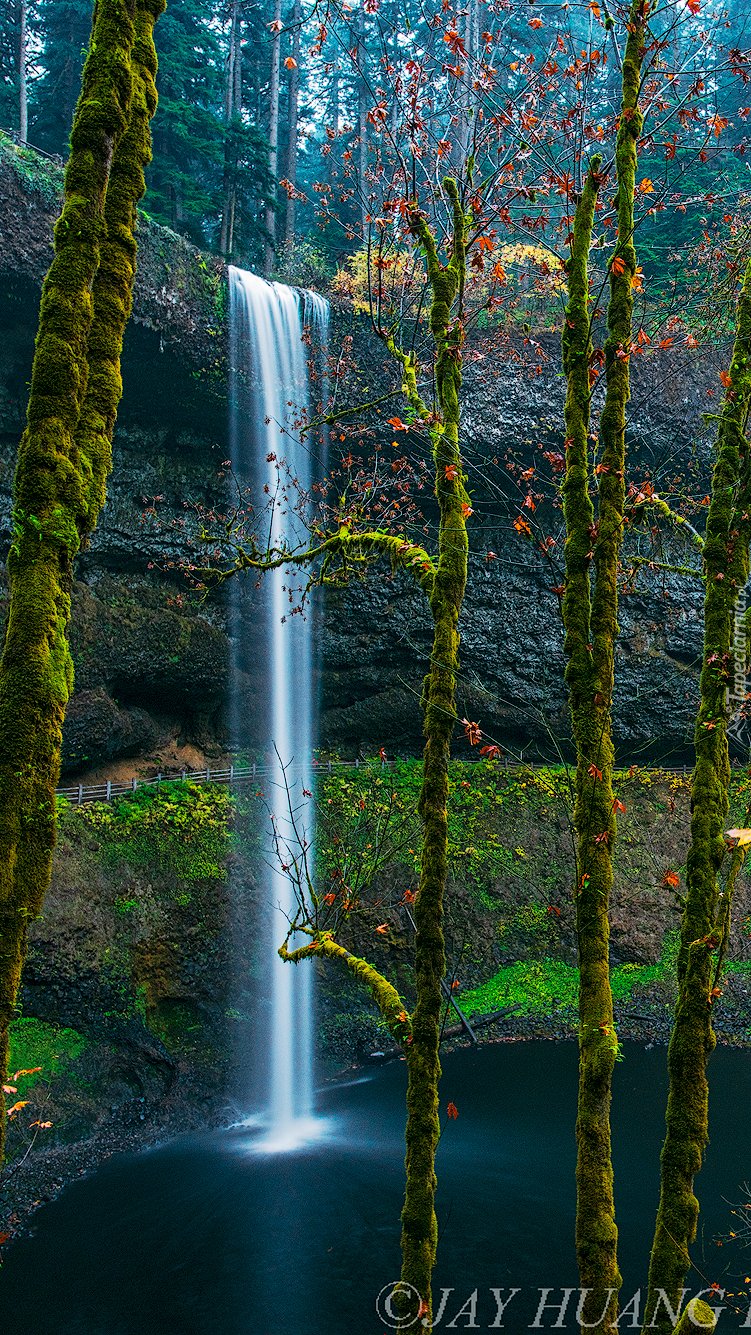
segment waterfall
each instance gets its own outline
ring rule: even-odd
[[[285,538],[292,547],[306,541],[305,527],[293,508],[297,493],[308,493],[318,471],[309,436],[301,440],[294,419],[309,404],[308,349],[302,331],[309,330],[315,343],[325,346],[329,305],[321,296],[268,281],[229,265],[230,309],[230,421],[232,461],[236,477],[252,476],[256,514],[264,515],[265,491],[275,503],[265,531],[271,546]],[[282,839],[290,829],[282,766],[293,784],[296,808],[310,779],[315,731],[313,688],[313,637],[310,616],[290,615],[297,595],[290,596],[290,576],[282,568],[263,577],[260,643],[262,698],[268,702],[267,733],[275,774],[266,794]],[[270,1010],[268,1068],[267,1148],[291,1148],[315,1134],[312,1101],[312,967],[285,965],[276,954],[286,931],[285,917],[294,911],[294,890],[275,858],[267,830],[267,895],[272,907],[267,961]]]

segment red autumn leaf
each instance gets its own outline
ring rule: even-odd
[[[388,420],[388,424],[392,426],[396,431],[402,430],[406,431],[410,428],[403,423],[399,417],[394,417]]]
[[[620,800],[614,797],[613,806],[613,810],[621,813],[625,813],[626,808],[620,801]]]
[[[472,506],[465,502],[466,503],[462,503],[462,514],[465,519],[469,517],[473,512]]]
[[[482,747],[480,753],[481,755],[485,755],[492,760],[500,760],[502,755],[500,747],[494,744],[490,744]]]
[[[658,344],[658,348],[668,348],[672,346],[675,341],[674,337],[668,337],[662,339]]]
[[[444,470],[445,476],[448,481],[452,481],[456,479],[458,475],[458,469],[456,465],[450,464],[451,465],[446,465]]]
[[[604,831],[598,835],[594,839],[594,843],[597,844],[605,843],[607,845],[609,837],[608,831]]]
[[[561,914],[559,909],[552,905],[547,905],[547,912],[556,916],[560,918]]]
[[[458,1110],[456,1106],[453,1102],[450,1102],[447,1107],[447,1114],[450,1119],[456,1120],[458,1117]]]
[[[379,759],[384,763],[387,759],[386,750],[382,747],[379,751]]]
[[[667,870],[664,874],[662,880],[663,887],[672,889],[677,887],[680,883],[680,876],[674,871]]]
[[[482,734],[481,730],[479,726],[479,722],[472,722],[465,718],[461,720],[464,727],[465,736],[471,745],[475,745],[481,740]]]
[[[290,69],[297,68],[297,62],[290,55],[284,60],[285,68]]]
[[[729,374],[722,370],[719,374],[722,382],[725,388],[729,388],[731,384],[731,378]]]
[[[558,452],[547,451],[543,452],[543,456],[548,462],[553,472],[559,472],[563,470],[565,466],[565,457]]]
[[[625,270],[625,262],[622,258],[615,256],[611,262],[611,271],[617,275],[621,275]]]
[[[528,523],[520,517],[514,521],[514,527],[516,531],[526,536],[531,537],[532,533],[531,529]]]
[[[588,768],[588,774],[599,781],[601,781],[603,776],[601,770],[599,769],[592,763]]]
[[[384,923],[376,927],[376,931],[380,934],[386,934],[388,930],[388,924]]]
[[[534,29],[538,29],[543,26],[542,19],[536,18],[529,21],[528,25]]]
[[[41,1072],[43,1068],[41,1066],[36,1068],[20,1069],[13,1074],[12,1078],[15,1082],[20,1077]]]
[[[323,902],[328,905],[330,905],[334,903],[336,896],[335,892],[328,892],[323,898]]]
[[[562,596],[565,592],[565,584],[561,584],[560,586],[551,586],[551,591],[558,595]]]

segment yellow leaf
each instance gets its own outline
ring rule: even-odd
[[[732,848],[751,845],[751,829],[735,828],[725,832],[724,838],[727,845]]]

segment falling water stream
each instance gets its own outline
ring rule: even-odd
[[[294,504],[309,493],[318,468],[309,438],[301,435],[296,425],[309,402],[308,363],[312,348],[325,348],[329,309],[327,301],[315,293],[267,282],[252,273],[230,266],[230,424],[232,457],[235,476],[253,475],[259,503],[265,486],[273,506],[266,532],[270,546],[305,546],[306,530]],[[269,1149],[292,1148],[317,1134],[312,1105],[312,970],[283,964],[277,952],[294,908],[294,890],[275,857],[269,830],[267,834],[268,896],[271,905],[268,966],[271,1004],[267,1128],[262,1144]],[[313,677],[313,633],[310,618],[291,614],[296,594],[289,595],[290,574],[279,568],[264,578],[262,643],[264,696],[269,702],[268,728],[275,771],[271,787],[277,831],[282,841],[292,837],[287,808],[285,772],[297,805],[310,774],[315,733]],[[311,334],[311,348],[303,338],[304,330]]]

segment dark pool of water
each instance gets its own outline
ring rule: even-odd
[[[252,1152],[249,1132],[238,1130],[181,1140],[144,1154],[115,1158],[89,1179],[69,1187],[39,1214],[36,1236],[13,1246],[1,1271],[2,1323],[6,1335],[283,1335],[338,1335],[385,1330],[375,1311],[376,1295],[400,1274],[399,1217],[403,1196],[404,1064],[393,1064],[355,1083],[328,1089],[320,1095],[320,1112],[334,1120],[335,1136],[314,1148],[271,1157]],[[440,1106],[455,1102],[459,1119],[449,1124],[439,1147],[437,1210],[441,1234],[434,1292],[451,1289],[438,1328],[491,1328],[498,1310],[491,1289],[520,1288],[503,1316],[503,1329],[521,1333],[535,1321],[542,1286],[552,1289],[550,1303],[578,1284],[573,1245],[577,1052],[574,1045],[517,1043],[455,1053],[445,1057]],[[666,1049],[628,1045],[614,1081],[613,1127],[623,1304],[645,1282],[657,1198],[666,1088]],[[721,1048],[712,1058],[712,1142],[698,1183],[703,1232],[694,1250],[695,1260],[709,1280],[719,1279],[722,1261],[736,1273],[750,1259],[711,1240],[733,1226],[730,1207],[751,1175],[748,1112],[751,1102],[751,1054]],[[576,1330],[574,1293],[561,1329]],[[551,1307],[541,1315],[539,1329],[552,1328],[558,1313]],[[745,1319],[727,1311],[722,1326],[737,1329]],[[690,1282],[694,1293],[702,1284],[697,1273]]]

